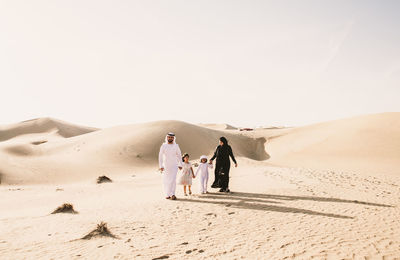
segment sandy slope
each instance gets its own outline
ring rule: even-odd
[[[281,165],[310,167],[324,169],[334,169],[383,174],[387,173],[392,174],[400,174],[400,113],[385,113],[381,114],[369,115],[323,123],[293,129],[276,137],[269,138],[266,144],[266,150],[270,157],[270,162]]]

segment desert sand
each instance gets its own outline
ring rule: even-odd
[[[257,129],[250,132],[240,132],[235,127],[224,124],[190,124],[178,121],[160,121],[101,129],[76,125],[51,118],[41,118],[0,127],[0,259],[7,259],[211,259],[400,259],[400,113],[383,113],[333,121],[302,127]],[[157,162],[159,148],[169,130],[175,132],[182,151],[190,153],[192,162],[197,162],[201,154],[211,156],[220,136],[227,136],[240,166],[231,170],[230,186],[232,193],[220,193],[211,188],[209,194],[199,195],[197,191],[198,179],[194,179],[193,195],[185,197],[181,186],[177,186],[178,201],[164,200]],[[104,221],[111,234],[82,239]],[[65,203],[72,204],[76,213],[50,214],[58,207]],[[103,174],[110,177],[113,182],[97,184],[95,179]],[[210,175],[209,184],[214,180]]]

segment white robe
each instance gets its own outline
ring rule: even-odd
[[[161,146],[159,154],[159,167],[164,168],[163,175],[163,182],[165,194],[168,197],[175,195],[176,185],[176,176],[178,171],[178,167],[182,167],[181,151],[178,144],[174,143],[173,144],[163,143]]]
[[[213,165],[208,163],[200,163],[195,175],[196,176],[200,175],[199,176],[200,182],[200,193],[206,193],[207,191],[207,187],[208,183],[209,173],[208,169],[210,168],[211,170],[213,167]]]

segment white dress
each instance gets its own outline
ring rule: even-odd
[[[213,165],[208,163],[200,163],[195,175],[196,177],[199,176],[200,180],[199,185],[200,183],[200,192],[203,193],[207,193],[207,187],[208,183],[209,173],[208,169],[210,168],[211,170],[213,167]]]
[[[191,163],[183,163],[182,170],[179,174],[178,183],[180,185],[192,185],[192,174],[191,167],[192,167]]]

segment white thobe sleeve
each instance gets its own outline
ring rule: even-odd
[[[180,148],[178,144],[176,144],[176,153],[178,165],[180,167],[182,167],[182,154]]]
[[[163,162],[164,146],[165,145],[161,145],[159,155],[159,168],[164,168]]]

